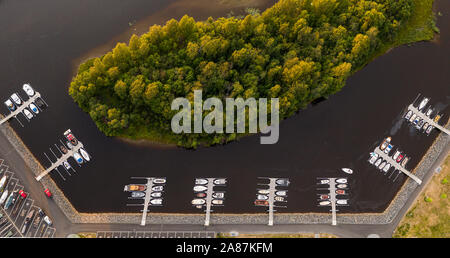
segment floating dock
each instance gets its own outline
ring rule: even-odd
[[[413,106],[413,104],[411,104],[408,106],[408,110],[410,110],[414,113],[419,117],[429,124],[440,130],[445,133],[445,134],[450,135],[450,131],[445,128],[442,126],[441,126],[432,119],[426,116],[427,115],[423,113]]]
[[[386,154],[381,150],[380,151],[379,146],[378,146],[374,149],[374,153],[378,154],[378,157],[383,159],[396,169],[402,172],[408,176],[420,185],[422,182],[423,181],[407,170],[399,164],[391,157]]]
[[[39,92],[35,92],[35,95],[22,103],[22,105],[18,106],[16,110],[12,112],[8,115],[3,118],[0,122],[0,126],[1,125],[6,122],[10,119],[17,116],[18,114],[22,113],[23,110],[29,106],[29,104],[33,103],[37,98],[41,96]]]

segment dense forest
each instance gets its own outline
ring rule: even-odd
[[[193,90],[203,90],[203,100],[209,97],[228,98],[279,98],[280,108],[280,120],[289,117],[315,99],[328,96],[339,91],[345,84],[347,77],[370,61],[387,44],[394,41],[401,27],[410,18],[415,6],[415,0],[282,0],[261,14],[253,13],[241,18],[232,17],[197,21],[185,15],[180,21],[172,19],[163,26],[155,25],[149,28],[149,32],[139,37],[133,34],[128,45],[120,43],[110,52],[99,58],[91,59],[81,65],[69,88],[69,93],[84,111],[88,112],[100,130],[107,135],[174,143],[186,147],[195,147],[200,144],[207,145],[223,143],[236,139],[237,134],[174,134],[171,130],[171,118],[178,112],[171,110],[171,101],[178,97],[193,99]]]

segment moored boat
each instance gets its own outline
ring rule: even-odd
[[[371,159],[370,157],[369,162],[370,164],[374,164],[378,157],[378,154],[377,154],[373,152],[371,154]]]
[[[255,200],[254,203],[256,206],[268,206],[269,204],[270,203],[266,200]]]
[[[226,193],[222,192],[214,192],[212,195],[213,198],[221,199],[224,198],[224,194]]]
[[[199,179],[195,179],[195,184],[198,185],[204,185],[208,183],[208,180],[201,178],[197,178]]]
[[[202,192],[208,189],[206,188],[208,187],[198,185],[196,186],[194,186],[193,190],[196,192]]]
[[[144,192],[134,191],[136,192],[132,192],[131,195],[132,198],[141,198],[145,197],[145,193]]]
[[[411,111],[410,109],[406,114],[404,118],[407,120],[409,120],[413,113],[412,109]]]
[[[83,163],[83,159],[79,153],[75,152],[73,155],[73,157],[76,161],[78,164],[82,164]]]
[[[426,129],[426,133],[429,135],[434,128],[435,127],[431,125]]]
[[[147,187],[146,185],[141,185],[129,184],[131,185],[127,185],[124,187],[124,191],[145,191]]]
[[[1,196],[0,199],[0,205],[4,205],[3,204],[6,200],[8,196],[8,190],[5,190]]]
[[[214,199],[210,202],[212,202],[212,204],[217,205],[222,205],[223,204],[223,200],[219,199]]]
[[[321,194],[319,198],[322,200],[328,200],[330,198],[329,195],[323,194],[322,195]]]
[[[380,148],[382,150],[384,150],[389,144],[392,138],[390,137],[388,137],[381,143]]]
[[[435,123],[438,123],[439,119],[440,121],[441,115],[440,116],[439,114],[435,116],[433,120]]]
[[[336,183],[340,183],[344,184],[347,183],[347,179],[345,178],[338,178],[340,179],[336,179]]]
[[[391,168],[391,164],[389,163],[387,163],[383,169],[383,170],[385,173]]]
[[[278,179],[276,180],[276,184],[280,186],[288,186],[290,183],[288,179],[281,178],[283,179]]]
[[[90,161],[90,155],[82,148],[80,148],[79,151],[82,156],[86,161]]]
[[[377,167],[381,170],[385,167],[385,165],[388,163],[386,161],[385,161],[380,164],[381,165]]]
[[[150,204],[155,205],[162,205],[162,199],[152,199],[151,201],[150,199]]]
[[[190,202],[194,205],[201,205],[205,204],[206,201],[203,199],[195,199]]]
[[[71,169],[71,166],[68,161],[64,161],[63,164],[63,165],[67,170]]]
[[[345,194],[345,190],[339,189],[335,191],[337,193],[335,194],[341,195]]]
[[[58,147],[60,148],[60,149],[63,154],[66,154],[68,151],[66,147],[62,145]]]
[[[4,189],[7,178],[7,176],[5,175],[1,178],[0,183],[0,192],[4,190],[2,189]]]
[[[395,161],[400,154],[401,152],[398,148],[395,153],[392,157]]]
[[[409,160],[409,157],[405,157],[402,162],[401,164],[402,168],[403,166],[404,168]]]
[[[329,201],[323,201],[319,202],[319,205],[322,206],[326,206],[331,204],[331,202]]]
[[[263,195],[259,194],[258,196],[257,194],[257,199],[260,200],[267,200],[268,198],[268,196],[267,195]]]
[[[275,196],[274,199],[275,201],[284,202],[285,200],[285,198],[281,196]]]
[[[153,186],[151,190],[157,192],[163,191],[163,186]]]
[[[35,116],[26,108],[24,108],[23,111],[23,113],[29,120],[33,118]]]
[[[212,182],[216,185],[225,185],[226,183],[226,179],[224,178],[219,178],[217,179],[216,179]]]
[[[396,162],[399,163],[400,163],[401,159],[402,160],[404,156],[405,155],[401,154],[396,158]]]
[[[429,108],[426,113],[426,116],[430,117],[433,111],[433,109]]]
[[[381,158],[379,158],[375,163],[374,165],[377,167],[380,165],[383,159]]]
[[[413,122],[414,120],[417,116],[416,114],[413,114],[409,120],[409,122]]]
[[[424,133],[425,132],[429,125],[429,123],[427,122],[425,122],[422,128],[423,131],[424,129]]]
[[[429,98],[424,98],[420,104],[419,103],[418,109],[419,111],[423,109],[428,102],[429,100]]]
[[[258,193],[261,194],[269,194],[270,192],[270,190],[266,189],[262,189],[258,190]]]
[[[342,171],[348,174],[352,174],[353,172],[353,170],[349,168],[342,168]]]
[[[198,194],[197,192],[196,197],[201,198],[207,197],[206,196],[206,194],[202,192],[199,193]]]
[[[153,183],[158,184],[162,184],[166,183],[166,179],[162,178],[154,178],[153,181]]]
[[[392,150],[393,146],[394,145],[389,144],[388,145],[384,151],[385,154],[390,154],[388,153]]]
[[[287,191],[278,191],[274,193],[278,196],[286,196],[287,195]]]
[[[338,184],[336,187],[340,189],[344,189],[347,188],[347,184]]]
[[[343,205],[347,205],[347,200],[343,199],[340,199],[335,202],[338,204]]]
[[[320,184],[328,184],[329,182],[329,180],[327,179],[322,179],[321,181],[320,179]]]
[[[157,198],[162,196],[162,192],[153,192],[149,195],[152,196],[150,197]]]

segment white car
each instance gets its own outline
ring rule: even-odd
[[[29,106],[29,108],[34,112],[32,113],[38,114],[39,113],[39,109],[37,108],[35,104],[31,103]]]
[[[23,87],[23,89],[29,97],[30,97],[34,96],[35,92],[33,88],[28,84],[24,84]]]
[[[15,93],[11,95],[11,99],[18,105],[20,106],[22,103],[22,102],[18,95],[16,94],[18,93]]]
[[[33,118],[33,114],[26,108],[24,108],[23,111],[23,113],[29,120]]]
[[[4,102],[5,104],[12,113],[15,109],[16,111],[16,107],[13,102],[9,99]]]
[[[48,216],[46,216],[42,219],[50,226],[52,225],[52,222]]]

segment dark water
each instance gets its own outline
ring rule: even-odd
[[[82,212],[136,212],[138,208],[126,206],[127,194],[122,191],[125,184],[131,183],[130,176],[165,176],[168,180],[165,195],[165,206],[151,210],[169,212],[200,212],[190,206],[194,177],[219,176],[228,178],[226,206],[215,209],[215,212],[264,212],[263,208],[253,207],[258,176],[283,176],[291,179],[287,209],[279,209],[280,212],[305,212],[320,211],[327,212],[327,208],[316,208],[316,177],[345,176],[338,168],[351,167],[356,172],[349,177],[351,191],[349,207],[339,209],[343,212],[379,212],[384,210],[406,179],[403,175],[394,182],[367,163],[368,154],[384,137],[391,135],[395,144],[412,157],[407,167],[413,169],[437,135],[436,130],[428,137],[411,129],[401,118],[403,109],[420,93],[431,98],[431,103],[446,114],[450,113],[449,65],[450,47],[450,1],[437,0],[437,9],[445,15],[437,20],[441,30],[440,43],[419,43],[409,47],[400,47],[377,59],[351,77],[343,91],[321,102],[280,123],[280,141],[274,145],[259,145],[259,136],[252,136],[228,145],[191,151],[178,148],[168,149],[131,145],[102,135],[86,113],[82,112],[67,94],[71,73],[71,62],[93,48],[104,43],[127,29],[129,21],[140,20],[174,1],[158,0],[109,1],[33,0],[26,1],[4,0],[0,2],[0,96],[6,97],[20,89],[23,83],[30,82],[44,97],[51,107],[22,129],[14,120],[11,124],[37,158],[47,167],[48,163],[43,153],[53,145],[66,129],[71,128],[93,156],[93,161],[77,169],[77,174],[63,182],[55,172],[52,177],[77,209]],[[1,104],[1,111],[5,114],[7,109]],[[440,121],[447,121],[447,115]]]

